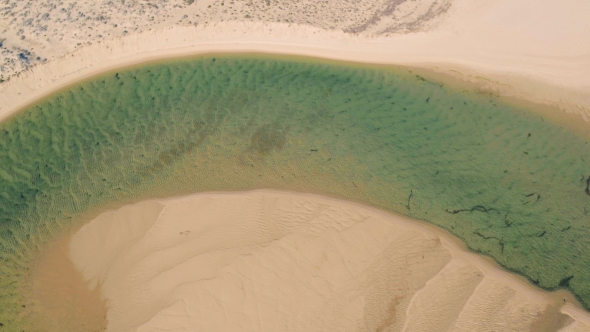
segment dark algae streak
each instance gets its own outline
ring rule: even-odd
[[[488,208],[484,206],[478,205],[477,205],[473,207],[468,209],[448,210],[449,209],[444,210],[448,213],[453,214],[457,214],[463,212],[472,212],[476,211],[486,213],[496,210],[493,208]]]
[[[545,289],[568,288],[588,308],[590,304],[590,252],[589,187],[588,166],[583,160],[590,160],[590,144],[572,132],[530,112],[508,106],[488,96],[456,91],[399,69],[332,63],[306,59],[236,55],[174,60],[108,73],[54,94],[0,124],[0,320],[4,331],[28,330],[28,320],[35,306],[29,295],[28,266],[37,249],[59,233],[81,224],[83,216],[114,206],[152,197],[163,197],[203,191],[268,188],[311,192],[365,203],[432,223],[460,237],[472,250],[492,257],[501,265],[528,278]]]

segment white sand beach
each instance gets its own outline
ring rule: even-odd
[[[590,331],[590,315],[568,303],[558,294],[550,294],[534,288],[520,278],[503,271],[488,260],[460,248],[451,237],[421,223],[358,204],[315,195],[262,190],[242,193],[205,193],[169,199],[145,201],[102,214],[81,228],[71,237],[69,255],[76,267],[92,287],[98,285],[107,304],[108,331],[451,331]]]
[[[307,24],[302,12],[284,10],[291,19],[282,19],[278,9],[288,5],[279,1],[254,11],[260,15],[268,15],[257,20],[223,16],[223,10],[213,12],[207,1],[196,2],[196,7],[178,5],[177,11],[187,18],[167,23],[168,14],[150,23],[134,16],[135,27],[117,35],[112,24],[99,24],[91,20],[46,20],[44,29],[63,35],[59,42],[41,38],[41,32],[34,30],[33,36],[18,42],[23,43],[33,38],[43,51],[50,55],[49,60],[16,70],[7,57],[2,68],[8,75],[0,86],[0,121],[24,106],[64,86],[107,70],[162,58],[204,53],[227,52],[262,52],[311,56],[362,62],[409,65],[431,69],[477,84],[485,90],[555,106],[590,121],[590,25],[587,19],[590,15],[590,3],[582,0],[547,1],[541,2],[496,0],[474,1],[460,0],[438,2],[424,0],[425,8],[399,0],[393,2],[367,1],[373,5],[362,15],[355,15],[350,3],[328,2],[326,8],[316,10],[314,15],[337,13],[345,25],[333,26],[317,18]],[[113,8],[108,14],[110,23],[126,21],[131,9]],[[81,30],[81,26],[89,30],[90,41],[82,43],[79,36],[70,40],[64,36]],[[76,4],[78,15],[82,17],[94,10],[90,3]],[[29,3],[29,9],[42,14],[42,3]],[[9,16],[3,18],[7,33],[13,30]],[[246,6],[243,2],[232,0],[229,4],[235,7]],[[17,37],[3,41],[4,49]],[[187,12],[195,17],[189,24]],[[194,14],[204,9],[203,15]],[[10,57],[18,54],[11,50]]]

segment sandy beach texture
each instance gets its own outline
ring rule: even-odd
[[[23,7],[15,5],[4,8],[3,25],[6,36],[1,45],[5,62],[0,68],[4,82],[0,86],[0,119],[5,118],[27,104],[63,86],[109,69],[166,57],[213,52],[236,52],[253,51],[304,55],[354,61],[411,65],[433,69],[480,85],[483,89],[556,106],[590,120],[590,23],[590,2],[578,0],[549,2],[490,0],[473,2],[465,0],[445,1],[368,1],[359,7],[356,2],[329,1],[320,5],[305,1],[297,5],[281,1],[179,1],[145,4],[136,1],[76,3],[64,2],[48,6],[30,1]]]
[[[108,331],[411,331],[590,331],[590,316],[567,302],[559,295],[540,291],[478,256],[460,248],[453,239],[429,226],[358,204],[314,195],[263,190],[243,193],[208,193],[161,200],[149,200],[104,213],[85,225],[71,237],[69,256],[91,287],[99,286],[108,308]]]

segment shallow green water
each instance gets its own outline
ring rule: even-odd
[[[87,212],[148,197],[165,196],[197,191],[266,188],[306,191],[364,202],[438,225],[461,237],[472,249],[490,255],[507,268],[520,273],[544,288],[568,287],[586,306],[590,306],[590,196],[584,192],[590,172],[590,144],[569,131],[543,120],[540,116],[509,108],[493,98],[456,92],[405,71],[256,56],[236,57],[220,56],[172,61],[110,73],[55,94],[0,125],[0,309],[0,321],[6,330],[16,330],[26,322],[27,286],[22,284],[29,272],[26,265],[36,248]]]

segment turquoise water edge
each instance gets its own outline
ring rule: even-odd
[[[586,193],[590,171],[590,146],[587,140],[527,110],[508,105],[489,95],[460,92],[401,69],[255,55],[226,55],[179,59],[111,72],[59,91],[0,124],[0,261],[0,322],[7,331],[18,330],[27,325],[27,265],[42,245],[64,230],[80,224],[87,213],[149,197],[162,197],[200,191],[268,188],[309,192],[357,201],[432,223],[458,236],[473,250],[492,257],[500,264],[545,289],[568,288],[587,309],[590,305],[590,194]]]

